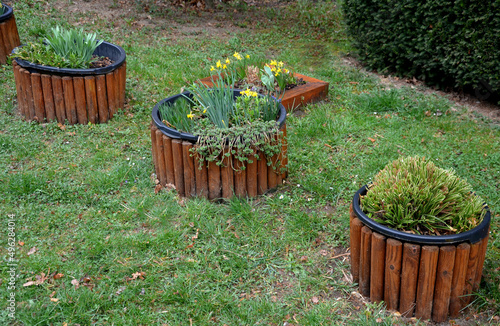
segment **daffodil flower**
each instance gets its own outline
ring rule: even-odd
[[[244,57],[246,57],[246,59],[250,59],[250,56],[248,54]]]
[[[270,63],[270,65],[276,66],[277,65],[277,61],[276,60],[272,60]]]
[[[219,59],[216,64],[217,69],[218,68],[221,68],[222,66],[221,62]]]
[[[223,119],[222,118],[222,122],[225,126],[226,125]]]
[[[215,70],[214,66],[211,66],[210,71],[214,71]]]
[[[284,64],[281,60],[279,63],[278,61],[278,66],[281,67],[283,67]]]
[[[237,52],[236,52],[232,55],[238,60],[242,60],[242,56]]]
[[[195,116],[191,111],[191,113],[187,115],[187,118],[193,119],[194,115]]]
[[[230,64],[232,62],[228,59],[230,58],[226,58],[226,59],[225,63],[228,64]]]
[[[207,109],[204,109],[203,113],[204,115],[207,111]]]
[[[225,63],[222,67],[222,69],[226,69],[227,67]]]

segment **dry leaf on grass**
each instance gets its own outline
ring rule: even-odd
[[[28,252],[27,254],[28,256],[33,254],[39,250],[35,247],[32,247]]]

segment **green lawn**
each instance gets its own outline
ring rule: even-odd
[[[349,245],[349,204],[356,190],[368,182],[384,165],[402,155],[418,155],[433,159],[439,167],[452,168],[468,180],[491,207],[493,216],[483,281],[476,301],[466,315],[468,325],[494,323],[500,309],[500,228],[498,209],[500,205],[500,125],[438,96],[407,87],[399,88],[382,85],[376,76],[343,63],[343,56],[351,50],[342,28],[340,10],[328,1],[309,5],[302,0],[287,7],[265,7],[256,11],[241,2],[214,14],[174,11],[151,5],[147,14],[143,5],[154,1],[110,1],[101,11],[117,12],[116,21],[96,13],[85,14],[71,10],[75,5],[68,1],[58,1],[61,11],[51,7],[57,1],[17,0],[13,5],[22,42],[32,41],[56,25],[79,26],[123,47],[127,53],[126,107],[107,124],[65,126],[24,122],[17,112],[16,89],[11,65],[0,66],[0,203],[2,236],[0,278],[0,295],[9,298],[8,234],[9,216],[14,219],[16,242],[16,319],[9,318],[6,299],[1,301],[0,325],[258,325],[368,325],[397,325],[416,322],[394,317],[379,305],[365,304],[352,292],[358,289],[350,280]],[[289,178],[277,191],[251,200],[234,199],[224,203],[215,203],[202,199],[180,199],[174,191],[155,193],[149,126],[153,104],[180,91],[188,82],[206,76],[212,60],[242,50],[285,61],[298,72],[330,82],[329,99],[287,116],[289,152]],[[83,8],[90,3],[78,0]]]

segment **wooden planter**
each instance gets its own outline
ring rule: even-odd
[[[20,45],[20,40],[15,19],[12,7],[2,5],[8,9],[4,14],[0,15],[0,64],[6,64],[8,55],[11,53],[14,48]]]
[[[104,123],[113,117],[118,109],[123,109],[125,100],[126,66],[126,57],[125,52],[121,47],[104,41],[96,50],[94,54],[108,57],[115,62],[107,67],[91,69],[70,69],[49,67],[36,64],[16,58],[13,62],[14,73],[18,98],[19,111],[26,120],[39,122],[55,120],[62,124],[67,123],[71,124]]]
[[[285,107],[281,106],[281,113],[278,122],[283,133],[281,154],[271,158],[272,162],[282,162],[276,169],[267,165],[266,157],[262,152],[258,152],[259,160],[253,158],[253,163],[242,163],[231,155],[225,158],[222,167],[213,162],[204,163],[200,168],[197,157],[189,151],[198,138],[190,134],[181,133],[174,129],[167,127],[161,120],[159,113],[159,107],[168,101],[173,102],[183,94],[179,94],[163,100],[157,104],[153,110],[151,128],[150,126],[153,160],[157,177],[163,187],[169,184],[173,184],[180,195],[186,197],[203,197],[209,199],[230,198],[235,195],[241,197],[255,197],[277,187],[287,176],[286,168],[287,164],[286,123],[285,125],[286,113]],[[241,169],[242,164],[246,167]],[[231,167],[235,167],[237,171]]]
[[[328,93],[329,83],[310,77],[296,73],[294,77],[303,79],[306,83],[286,91],[284,96],[281,102],[287,111],[304,106],[309,103],[315,103],[327,97]],[[211,77],[206,77],[200,80],[202,83],[210,87],[214,86],[212,82],[217,80],[219,76],[209,76]]]
[[[368,218],[361,210],[359,203],[360,197],[366,194],[367,189],[365,185],[356,194],[351,205],[350,216],[351,271],[354,282],[359,283],[359,292],[374,302],[384,301],[387,305],[387,309],[399,311],[403,316],[430,319],[436,322],[443,322],[449,317],[455,318],[460,315],[460,311],[470,303],[472,298],[471,294],[479,288],[486,252],[491,215],[488,209],[482,223],[472,230],[457,235],[441,236],[421,236],[397,231],[381,225]]]

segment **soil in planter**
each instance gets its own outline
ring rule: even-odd
[[[285,91],[290,90],[301,85],[307,84],[305,80],[301,78],[297,78],[295,83],[291,83],[286,85],[285,87]],[[234,88],[237,89],[243,89],[248,87],[249,85],[244,81],[246,80],[240,80],[236,82],[235,83]],[[261,84],[258,93],[261,94],[265,94],[265,90],[263,86]],[[275,94],[274,94],[272,95],[277,95]]]
[[[91,62],[90,68],[100,68],[109,66],[115,62],[108,57],[99,57],[95,55],[93,55],[93,59],[95,59],[95,60]]]

